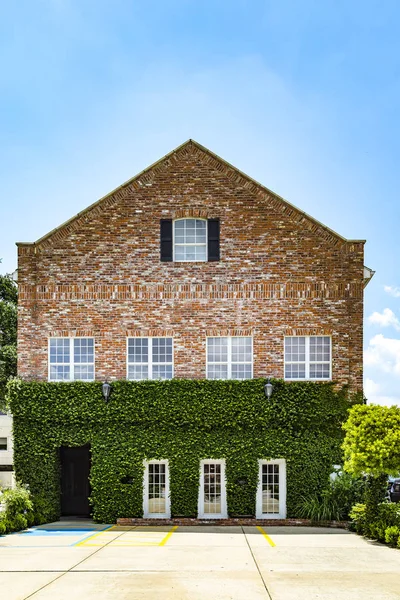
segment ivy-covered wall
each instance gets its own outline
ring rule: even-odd
[[[295,517],[298,497],[321,488],[327,484],[332,465],[342,461],[341,445],[343,440],[341,425],[346,420],[348,409],[357,399],[349,400],[345,389],[336,392],[333,383],[305,383],[274,381],[274,393],[268,401],[263,392],[264,379],[240,381],[184,380],[134,382],[130,381],[113,381],[111,398],[107,404],[103,401],[100,382],[73,382],[65,383],[27,382],[16,379],[9,383],[9,400],[14,419],[14,462],[17,479],[29,485],[33,494],[37,519],[43,521],[56,520],[60,515],[60,476],[59,447],[64,446],[78,446],[90,443],[92,455],[91,479],[93,516],[97,522],[113,522],[119,517],[142,517],[143,473],[143,459],[169,459],[172,516],[197,516],[200,459],[226,457],[227,497],[229,515],[254,515],[258,472],[258,459],[286,458],[287,463],[287,509],[289,517]],[[246,479],[245,486],[238,483],[239,479]]]

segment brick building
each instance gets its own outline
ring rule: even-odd
[[[294,381],[334,381],[356,392],[362,390],[363,289],[373,273],[363,263],[364,240],[346,240],[195,142],[190,140],[35,243],[18,243],[19,328],[18,357],[19,376],[24,380],[43,381],[149,379],[239,379],[272,377]],[[260,482],[257,515],[284,515],[285,458],[268,457],[260,467]],[[224,458],[201,461],[199,516],[226,516],[227,508],[223,498]],[[168,459],[145,462],[144,515],[169,515],[168,484],[158,502],[153,487],[168,479]],[[275,469],[280,473],[281,498],[269,484]],[[207,488],[210,481],[218,481],[219,499]]]

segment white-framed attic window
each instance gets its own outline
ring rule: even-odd
[[[173,221],[173,262],[202,262],[207,261],[207,219],[189,218],[181,218]]]

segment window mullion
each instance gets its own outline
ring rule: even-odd
[[[232,338],[229,336],[227,339],[227,351],[228,367],[227,372],[228,370],[228,379],[232,379]]]
[[[306,357],[306,379],[309,379],[310,377],[310,338],[308,335],[305,339],[305,345],[306,353],[305,359]]]
[[[148,378],[151,379],[152,379],[153,374],[152,367],[153,367],[152,360],[152,343],[153,339],[152,338],[148,338]]]
[[[70,379],[74,381],[74,338],[70,338]]]

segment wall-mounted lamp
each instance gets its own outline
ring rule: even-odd
[[[111,392],[112,389],[110,384],[106,380],[102,385],[102,394],[105,402],[107,403],[109,399]]]
[[[270,383],[270,379],[268,376],[267,381],[267,382],[264,387],[265,396],[266,396],[268,400],[272,395],[274,386]]]

